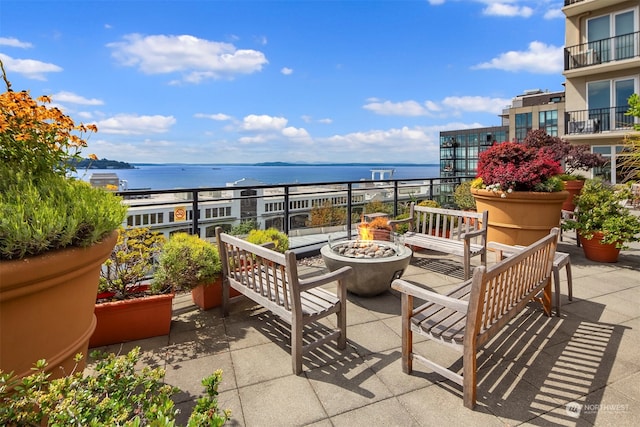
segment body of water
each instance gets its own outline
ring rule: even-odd
[[[393,179],[434,178],[439,177],[439,166],[435,165],[342,165],[268,165],[202,165],[183,164],[179,165],[135,165],[137,169],[79,170],[77,175],[87,182],[93,173],[116,173],[120,180],[125,180],[129,189],[151,189],[156,190],[180,188],[220,187],[243,179],[254,179],[268,185],[273,184],[284,184],[326,182],[335,182],[371,180],[371,169],[394,169]]]

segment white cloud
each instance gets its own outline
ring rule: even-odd
[[[293,73],[293,69],[287,67],[283,67],[281,70],[281,73],[284,75],[291,75]]]
[[[213,114],[196,113],[194,116],[196,118],[203,118],[210,119],[216,121],[227,121],[232,120],[232,117],[226,114],[221,113]]]
[[[282,130],[282,135],[289,138],[294,139],[306,140],[310,140],[310,136],[308,132],[303,128],[287,127]]]
[[[0,37],[0,45],[2,46],[6,46],[20,48],[30,48],[34,46],[29,42],[23,42],[18,39],[11,37]]]
[[[74,93],[65,91],[61,91],[51,96],[53,101],[63,103],[68,103],[82,105],[103,105],[104,103],[103,101],[95,98],[91,99],[85,98],[81,96]]]
[[[334,122],[333,121],[331,118],[322,118],[324,119],[320,119],[319,118],[318,123],[326,124],[330,124]]]
[[[524,51],[510,51],[502,54],[488,62],[482,63],[471,68],[475,69],[498,69],[515,72],[522,71],[538,74],[560,74],[563,69],[563,48],[545,44],[545,43],[534,41],[529,44],[528,50]]]
[[[560,8],[555,8],[557,9],[551,9],[547,10],[544,15],[544,19],[549,19],[547,20],[554,19],[564,19],[565,15],[564,14]]]
[[[371,102],[363,106],[364,109],[371,111],[379,115],[408,116],[422,116],[427,114],[427,109],[415,101],[411,100],[409,101],[396,102],[386,101],[381,102],[377,101]]]
[[[241,129],[245,131],[268,131],[281,130],[285,128],[288,122],[287,118],[281,117],[276,117],[265,115],[256,115],[252,114],[245,117],[241,126]]]
[[[429,4],[434,5],[441,5],[445,3],[445,0],[428,0]]]
[[[137,135],[157,133],[165,133],[176,123],[176,119],[172,116],[151,115],[145,115],[141,116],[135,115],[120,114],[113,117],[97,121],[96,124],[100,133],[108,134],[131,135]]]
[[[384,101],[377,100],[362,107],[379,115],[387,115],[411,117],[420,116],[445,116],[458,115],[462,112],[480,112],[496,114],[501,112],[503,107],[509,103],[509,99],[474,96],[467,96],[463,97],[446,97],[441,102],[437,102],[430,100],[425,101],[421,104],[414,100],[398,102]]]
[[[512,17],[516,16],[528,18],[533,14],[533,9],[529,7],[525,6],[519,6],[502,2],[496,3],[491,3],[483,10],[483,14],[491,16],[501,16]]]
[[[58,72],[64,71],[63,69],[57,65],[30,59],[16,59],[4,54],[0,53],[0,59],[2,61],[7,72],[14,72],[22,75],[26,78],[45,81],[46,77],[45,73]]]
[[[460,97],[452,96],[451,97],[447,97],[442,100],[442,105],[457,112],[481,112],[495,114],[499,114],[511,101],[511,99],[501,98],[495,98],[476,96],[464,96]]]
[[[249,49],[237,49],[233,44],[206,40],[187,35],[159,35],[145,36],[138,34],[130,34],[123,37],[122,41],[106,44],[112,51],[112,56],[124,66],[135,67],[145,74],[162,74],[181,73],[183,82],[198,83],[207,79],[231,78],[240,74],[249,74],[260,71],[264,65],[268,63],[264,53]]]

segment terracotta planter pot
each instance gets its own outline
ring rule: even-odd
[[[488,209],[488,240],[510,245],[518,245],[527,246],[548,234],[553,227],[558,227],[560,222],[562,204],[570,194],[566,191],[548,193],[532,192],[512,192],[503,198],[499,194],[483,189],[470,189],[476,200],[478,213]]]
[[[371,236],[370,239],[372,240],[387,241],[391,241],[391,231],[384,229],[371,229],[367,227],[363,226],[358,226],[358,232],[359,238],[363,239],[367,238],[368,239],[370,238],[366,236]]]
[[[220,275],[214,282],[210,284],[197,286],[191,290],[192,300],[201,310],[206,310],[222,305],[222,275]],[[230,288],[230,298],[241,295],[242,294],[232,288]]]
[[[602,262],[613,263],[617,262],[620,251],[620,249],[616,247],[615,243],[609,244],[604,244],[600,242],[604,236],[599,232],[594,234],[593,238],[588,240],[581,236],[580,237],[581,244],[586,258],[593,261]]]
[[[99,281],[100,268],[111,252],[116,243],[117,231],[99,243],[87,248],[74,248],[55,251],[35,257],[12,261],[3,261],[0,266],[0,368],[6,372],[13,371],[19,377],[28,375],[35,362],[40,359],[46,359],[49,364],[48,370],[54,378],[71,372],[76,364],[73,359],[77,353],[87,354],[89,339],[94,331],[96,324],[94,313],[95,299]],[[84,358],[77,369],[84,370]]]
[[[95,293],[94,295],[94,303],[97,325],[89,343],[89,347],[96,347],[169,334],[172,315],[172,301],[175,294],[156,295],[119,301],[95,304]]]
[[[562,205],[563,210],[571,211],[575,211],[575,206],[574,199],[581,191],[585,181],[583,180],[571,180],[569,181],[563,181],[565,188],[565,190],[569,192],[569,196]]]

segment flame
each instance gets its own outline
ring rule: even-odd
[[[369,240],[374,240],[374,238],[373,231],[366,224],[362,224],[359,228],[359,236],[360,240],[371,241]]]

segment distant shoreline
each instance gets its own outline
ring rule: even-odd
[[[303,166],[338,166],[342,167],[349,166],[365,167],[388,168],[396,166],[399,167],[423,167],[427,166],[432,167],[436,167],[440,165],[437,163],[301,163],[279,162],[245,163],[145,163],[133,162],[132,165],[137,166],[203,166],[207,167],[214,166],[274,166],[279,167],[294,166],[298,167]]]

